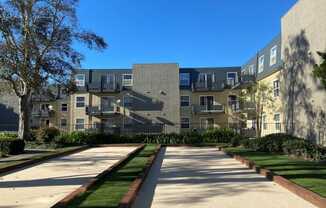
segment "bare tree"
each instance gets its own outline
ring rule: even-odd
[[[80,63],[83,58],[82,54],[72,48],[72,45],[75,41],[85,43],[88,48],[101,50],[107,47],[105,40],[94,33],[80,29],[76,15],[76,10],[79,0],[8,0],[0,2],[0,79],[7,81],[11,88],[19,98],[19,130],[18,134],[20,138],[25,139],[29,137],[29,125],[31,106],[31,96],[32,92],[40,88],[50,81],[52,83],[69,84],[69,79],[73,73],[74,69],[80,67]]]

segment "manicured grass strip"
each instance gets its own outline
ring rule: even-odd
[[[40,154],[28,158],[18,159],[20,160],[6,161],[1,161],[0,164],[0,171],[1,173],[1,169],[10,168],[8,167],[24,164],[24,163],[33,161],[43,159],[41,158],[46,158],[50,156],[63,153],[72,151],[81,148],[80,146],[76,147],[69,147],[57,149],[53,151],[49,152],[47,152]]]
[[[142,172],[147,163],[149,158],[155,151],[157,145],[147,145],[144,149],[124,166],[113,174],[106,177],[103,182],[95,186],[74,200],[67,206],[73,208],[82,207],[86,208],[93,207],[99,207],[114,208],[118,207],[119,203],[123,197],[128,191],[129,187],[132,183]]]
[[[293,182],[314,192],[326,198],[326,163],[321,163],[296,159],[291,158],[286,155],[276,154],[272,154],[259,152],[255,152],[251,150],[239,147],[237,148],[229,148],[223,149],[227,152],[232,154],[239,155],[245,158],[254,162],[259,167],[268,169],[281,176]]]

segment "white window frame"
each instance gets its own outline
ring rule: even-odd
[[[204,78],[205,87],[207,87],[208,83],[206,82],[208,82],[207,78],[208,80],[207,73],[199,73],[198,78],[198,82],[201,83],[203,82],[200,81],[200,77],[203,76]]]
[[[263,127],[262,125],[263,129],[262,127],[263,130],[268,130],[268,127],[267,116],[268,115],[264,114],[262,116],[262,123]]]
[[[67,128],[68,124],[68,120],[65,118],[61,118],[60,121],[60,127],[63,128]],[[62,124],[64,123],[61,121],[65,120],[65,125],[63,126]]]
[[[180,86],[183,87],[189,87],[190,85],[191,80],[191,76],[190,73],[189,73],[184,72],[179,74],[179,78]],[[182,81],[181,80],[185,81],[182,79],[181,78],[183,74],[186,74],[187,75],[189,79],[187,80],[187,84],[182,84]]]
[[[77,87],[84,87],[85,85],[86,78],[85,74],[76,74],[75,77],[75,83]],[[78,76],[82,76],[83,77],[82,80],[77,79]]]
[[[133,86],[133,74],[122,74],[122,86],[129,87]],[[125,76],[131,76],[131,79],[125,79]]]
[[[248,66],[248,74],[250,75],[254,75],[255,74],[254,65],[252,64]]]
[[[281,114],[279,113],[274,113],[275,131],[276,130],[277,131],[281,131]],[[278,116],[278,120],[277,121],[275,117]]]
[[[191,104],[190,100],[190,96],[188,95],[181,95],[180,97],[180,106],[183,107],[189,107]],[[183,101],[182,101],[182,97],[188,97],[188,103],[188,105],[182,106],[181,104]],[[183,102],[187,102],[187,101],[185,101]]]
[[[201,97],[213,97],[213,105],[216,105],[215,98],[215,96],[213,95],[200,95],[199,98],[199,105],[202,106],[207,106],[207,102],[206,105],[201,105]]]
[[[208,119],[209,121],[209,119],[213,119],[213,127],[211,128],[214,128],[215,124],[215,119],[213,118],[209,118],[205,117],[207,118],[200,118],[200,128],[203,129],[209,129]],[[203,122],[201,121],[205,120],[205,124],[204,125],[206,126],[203,126]]]
[[[238,83],[238,73],[236,72],[227,72],[227,83],[232,86],[233,86]],[[235,79],[231,78],[229,78],[229,74],[235,74]],[[235,81],[230,81],[233,80]]]
[[[75,100],[76,104],[76,106],[75,104],[76,108],[85,108],[86,104],[86,97],[84,96],[76,96]],[[77,105],[79,104],[77,103],[81,103],[81,101],[77,101],[79,100],[77,99],[81,97],[84,98],[84,102],[83,100],[84,105],[82,107]]]
[[[264,71],[265,59],[265,55],[263,55],[259,57],[258,62],[258,73],[260,73]]]
[[[68,112],[68,104],[66,103],[61,103],[61,112]],[[63,105],[66,105],[66,110],[63,110]]]
[[[190,129],[190,118],[188,117],[182,117],[181,120],[181,126],[180,124],[181,129]],[[187,122],[183,122],[184,118],[185,119],[189,120]],[[183,127],[183,125],[187,125],[187,127]]]
[[[273,46],[270,50],[270,66],[272,66],[276,64],[277,62],[277,54],[278,46],[277,45]]]
[[[279,97],[280,95],[280,89],[281,91],[280,87],[281,89],[280,84],[280,80],[278,79],[274,80],[273,81],[273,93],[274,97]],[[275,88],[275,83],[278,82],[278,86],[276,87]],[[278,92],[276,95],[276,90]]]
[[[75,121],[75,130],[80,131],[84,130],[85,128],[85,119],[83,118],[76,118]],[[82,125],[82,128],[77,128],[77,125]],[[83,120],[83,122],[82,123],[78,123],[78,120]]]

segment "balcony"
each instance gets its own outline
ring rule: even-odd
[[[228,102],[229,108],[232,112],[241,112],[241,110],[242,110],[240,106],[240,102],[237,100],[232,100],[234,101],[230,101]]]
[[[121,90],[118,83],[114,82],[110,83],[102,84],[102,92],[119,92]]]
[[[224,113],[225,111],[224,106],[219,104],[220,105],[193,105],[193,112],[197,114],[198,113]]]
[[[192,91],[196,92],[211,91],[222,91],[225,87],[225,86],[224,82],[214,82],[210,83],[204,82],[195,82],[197,83],[193,83],[192,87]]]
[[[53,114],[56,113],[52,110],[37,110],[39,111],[34,111],[32,112],[32,116],[36,117],[45,118],[49,118],[55,115]]]
[[[116,115],[120,113],[118,107],[114,106],[102,107],[97,106],[93,106],[91,107],[87,107],[86,110],[86,114],[92,116],[100,117],[111,116]]]
[[[241,81],[235,85],[234,85],[233,89],[243,89],[248,87],[255,83],[256,79],[255,75],[245,74],[241,76]]]
[[[88,91],[91,92],[96,93],[97,92],[101,92],[101,83],[89,83],[88,86]]]

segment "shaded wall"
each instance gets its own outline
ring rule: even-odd
[[[325,0],[300,0],[293,7],[282,19],[282,57],[284,61],[283,79],[283,95],[286,127],[288,132],[303,137],[307,138],[320,144],[325,144],[326,137],[325,133],[326,121],[325,115],[326,111],[326,91],[322,89],[319,80],[315,79],[312,74],[314,64],[319,64],[321,60],[316,51],[326,51],[326,4]]]

